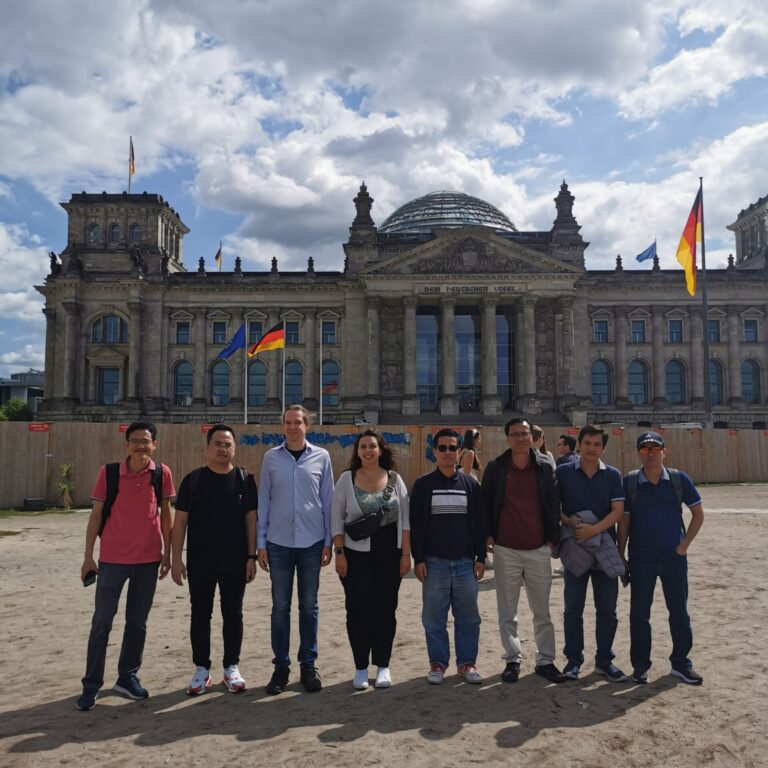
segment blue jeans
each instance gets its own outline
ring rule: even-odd
[[[85,675],[82,679],[83,691],[97,692],[103,685],[107,646],[113,622],[125,582],[129,582],[126,605],[125,622],[121,651],[118,663],[118,676],[131,673],[136,674],[141,666],[146,635],[147,618],[152,605],[156,587],[159,562],[133,565],[99,563],[99,571],[96,583],[95,606],[88,643]]]
[[[426,557],[427,576],[422,585],[423,604],[422,617],[430,663],[439,663],[447,668],[450,659],[449,639],[447,629],[448,610],[450,605],[454,619],[454,641],[457,666],[476,663],[481,620],[478,608],[478,584],[474,572],[474,562],[468,558],[453,560],[431,557]]]
[[[631,642],[630,655],[634,670],[647,671],[651,666],[651,635],[650,614],[657,577],[660,578],[669,617],[669,624],[672,640],[672,652],[669,658],[673,668],[685,670],[693,666],[688,656],[693,644],[691,625],[687,609],[688,586],[687,577],[687,557],[674,553],[646,558],[630,558],[631,589],[630,604],[630,636]]]
[[[611,662],[614,657],[612,646],[618,623],[616,615],[616,609],[618,593],[618,579],[607,576],[603,571],[591,570],[579,577],[564,569],[564,629],[565,641],[564,654],[568,660],[584,665],[584,642],[583,619],[588,584],[591,578],[596,614],[596,647],[595,664],[599,666]]]
[[[318,604],[317,599],[323,544],[321,540],[307,548],[289,548],[267,541],[267,551],[272,587],[271,638],[274,665],[290,666],[290,620],[294,573],[297,575],[300,643],[297,662],[302,665],[313,665],[317,657]]]

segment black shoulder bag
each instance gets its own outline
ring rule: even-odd
[[[368,538],[374,534],[379,526],[383,515],[383,507],[388,501],[394,489],[394,485],[396,474],[394,471],[390,470],[388,474],[388,481],[383,492],[383,497],[384,505],[375,511],[364,515],[344,525],[345,533],[354,541],[359,541]]]

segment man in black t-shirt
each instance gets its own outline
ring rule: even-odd
[[[194,470],[183,479],[178,494],[171,540],[172,558],[172,578],[179,585],[188,577],[191,606],[191,641],[195,671],[185,692],[191,695],[202,695],[210,684],[210,624],[216,587],[218,583],[223,621],[224,661],[223,683],[233,694],[244,690],[246,685],[238,667],[243,634],[242,606],[246,583],[253,581],[256,571],[257,489],[254,476],[233,465],[235,438],[231,428],[223,424],[215,424],[207,433],[207,466]],[[187,534],[187,567],[183,561],[181,552]]]

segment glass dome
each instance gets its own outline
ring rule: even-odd
[[[481,226],[504,232],[517,232],[515,226],[499,209],[481,199],[462,193],[450,191],[435,191],[406,203],[389,216],[378,229],[379,233],[427,233],[438,227],[446,227]]]

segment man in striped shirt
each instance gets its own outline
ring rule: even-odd
[[[456,470],[459,435],[453,429],[443,428],[434,435],[437,469],[418,478],[412,488],[410,502],[411,541],[416,575],[422,585],[423,600],[422,621],[425,631],[430,664],[427,680],[432,684],[440,684],[448,667],[450,654],[447,621],[449,606],[454,616],[454,642],[458,673],[466,682],[478,684],[483,680],[476,667],[481,621],[477,604],[478,582],[484,574],[486,531],[479,483],[472,477]]]

